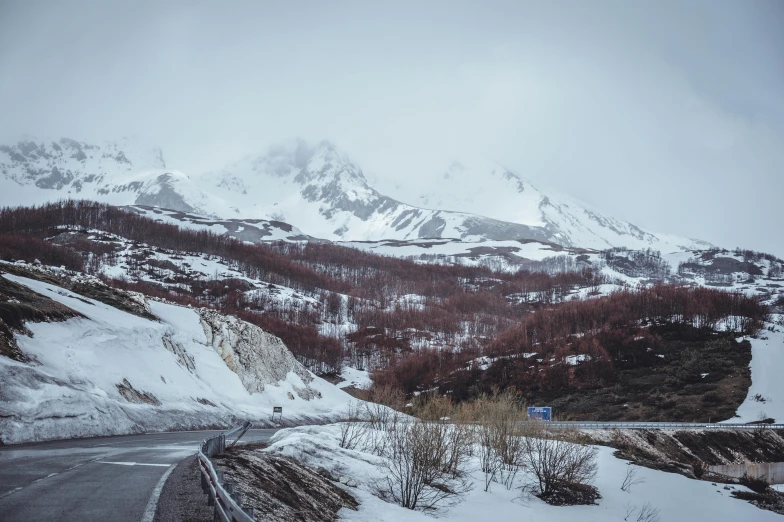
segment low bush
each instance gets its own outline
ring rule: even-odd
[[[740,479],[740,483],[753,491],[757,493],[764,493],[770,490],[770,483],[763,477],[751,477],[747,474],[743,474],[745,475]]]

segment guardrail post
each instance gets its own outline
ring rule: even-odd
[[[238,520],[254,520],[252,509],[242,505],[244,497],[232,484],[222,470],[218,470],[210,458],[225,451],[227,447],[227,438],[236,437],[232,442],[232,446],[252,426],[247,420],[242,425],[203,441],[201,445],[198,460],[201,476],[202,487],[208,495],[208,506],[213,506],[213,521],[218,522],[234,522]]]

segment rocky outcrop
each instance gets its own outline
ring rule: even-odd
[[[276,384],[286,379],[291,372],[297,375],[305,386],[295,386],[295,390],[302,399],[308,400],[321,394],[308,386],[314,377],[298,362],[280,339],[256,326],[231,316],[225,315],[211,309],[202,309],[198,311],[207,342],[219,353],[229,369],[236,373],[247,390],[252,393],[262,392],[267,384]]]
[[[165,348],[177,357],[178,364],[190,372],[193,373],[195,369],[195,363],[194,359],[180,343],[174,339],[171,331],[165,333],[162,339],[162,341]]]
[[[127,379],[123,379],[122,383],[116,385],[118,391],[122,397],[130,403],[139,404],[148,404],[156,406],[160,406],[161,402],[151,393],[135,389]]]

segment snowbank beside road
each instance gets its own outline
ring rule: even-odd
[[[677,474],[636,467],[637,476],[646,482],[634,485],[628,493],[620,489],[630,463],[613,457],[613,448],[599,447],[598,473],[594,484],[602,496],[597,505],[583,506],[552,506],[534,497],[520,499],[520,489],[508,491],[501,484],[493,484],[489,493],[484,491],[484,477],[480,470],[478,461],[472,463],[471,477],[476,485],[462,502],[448,509],[441,518],[457,522],[483,520],[505,520],[563,522],[579,520],[602,522],[622,521],[627,513],[627,506],[641,507],[647,503],[660,510],[660,521],[672,522],[703,520],[735,522],[741,520],[776,521],[780,515],[760,509],[744,501],[731,497],[731,491],[707,482],[693,480]],[[339,425],[294,428],[280,431],[272,438],[270,447],[264,450],[288,456],[312,467],[323,467],[346,483],[358,486],[346,489],[360,501],[359,511],[344,509],[339,512],[340,520],[402,522],[433,521],[433,517],[385,502],[372,493],[372,482],[383,477],[375,464],[381,458],[371,454],[339,448],[340,430]],[[740,486],[730,486],[737,490],[747,490]],[[628,520],[638,520],[635,515]]]
[[[33,336],[16,335],[17,343],[32,362],[26,365],[0,356],[0,440],[5,443],[162,430],[225,426],[245,418],[257,425],[269,424],[273,406],[283,406],[283,422],[321,422],[336,418],[352,397],[302,368],[278,339],[252,325],[215,313],[155,302],[150,302],[150,310],[160,321],[145,319],[41,281],[6,274],[2,276],[63,304],[87,317],[52,323],[26,323]]]

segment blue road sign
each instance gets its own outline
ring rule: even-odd
[[[552,421],[551,407],[528,407],[528,414],[529,418],[534,419],[545,421]]]

